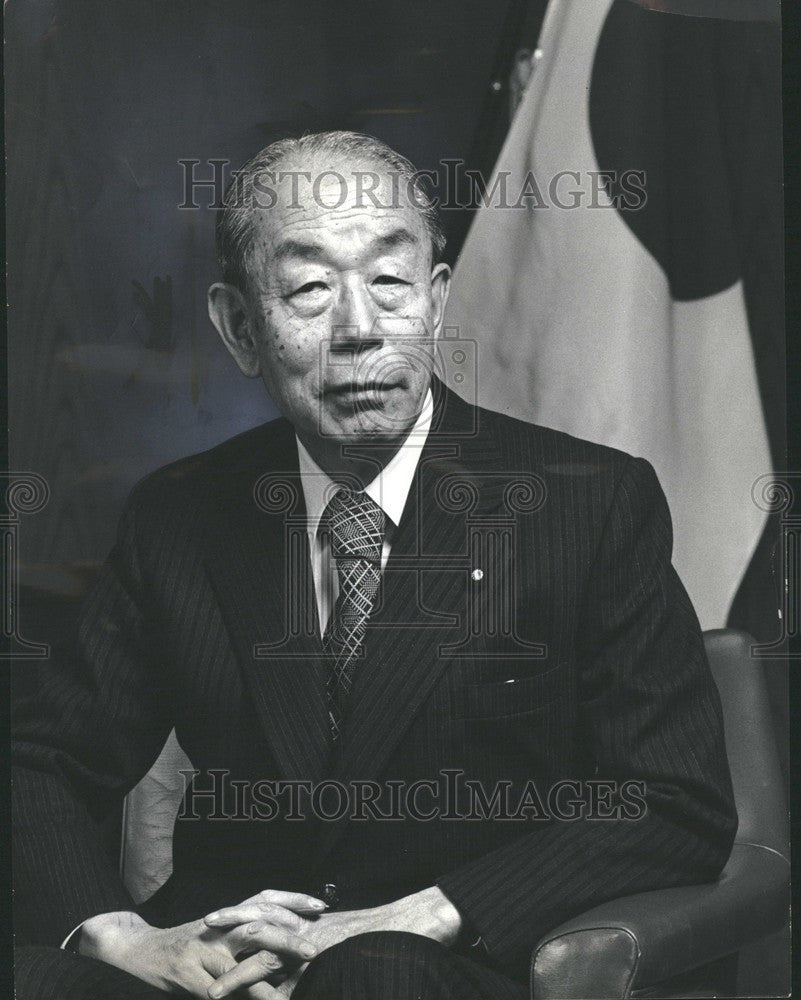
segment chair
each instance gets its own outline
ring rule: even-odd
[[[531,1000],[559,1000],[643,997],[675,998],[736,996],[736,953],[787,925],[789,901],[789,873],[787,816],[769,706],[761,666],[750,654],[752,640],[746,634],[717,629],[704,634],[706,650],[722,702],[726,732],[726,743],[740,823],[731,856],[719,879],[714,883],[648,892],[607,902],[553,929],[535,946],[531,966]],[[772,986],[766,986],[763,995],[777,996]]]
[[[535,946],[531,966],[531,1000],[593,1000],[597,998],[734,996],[737,952],[787,925],[789,877],[787,817],[769,707],[760,662],[750,656],[751,638],[741,633],[719,629],[704,634],[706,650],[722,700],[728,752],[739,819],[736,843],[723,873],[715,883],[649,892],[610,901],[552,930]],[[172,734],[155,766],[128,797],[124,814],[122,861],[123,877],[137,902],[147,898],[171,874],[171,833],[185,784],[179,771],[192,767]]]

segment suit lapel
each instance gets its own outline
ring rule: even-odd
[[[317,780],[325,774],[329,756],[327,713],[325,703],[325,673],[320,645],[305,526],[305,508],[299,475],[294,435],[289,425],[282,425],[270,440],[269,461],[272,471],[261,477],[257,454],[247,457],[239,468],[225,470],[223,483],[216,495],[205,563],[258,715],[281,772],[284,778]]]

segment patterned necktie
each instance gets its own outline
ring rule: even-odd
[[[366,630],[366,624],[376,599],[381,577],[381,556],[386,516],[379,506],[363,492],[352,492],[342,489],[328,503],[320,528],[329,534],[332,554],[336,562],[339,585],[339,594],[323,639],[323,650],[333,658],[327,684],[328,705],[332,739],[336,741],[340,734],[346,698],[350,691],[356,661],[361,654]]]

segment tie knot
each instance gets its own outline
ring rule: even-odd
[[[354,492],[342,489],[328,503],[321,522],[321,528],[330,532],[332,551],[335,558],[359,558],[380,563],[385,525],[385,513],[365,492]]]

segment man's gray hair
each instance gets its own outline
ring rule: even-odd
[[[253,156],[234,176],[226,191],[216,225],[216,249],[223,280],[245,292],[249,275],[248,268],[253,245],[253,212],[259,198],[254,198],[254,180],[273,169],[279,162],[292,159],[301,161],[322,156],[334,161],[346,158],[358,163],[374,162],[388,167],[407,189],[413,206],[419,211],[431,241],[432,261],[438,263],[444,250],[445,238],[436,205],[424,187],[419,173],[409,160],[375,137],[348,131],[330,131],[282,139],[272,143]]]

